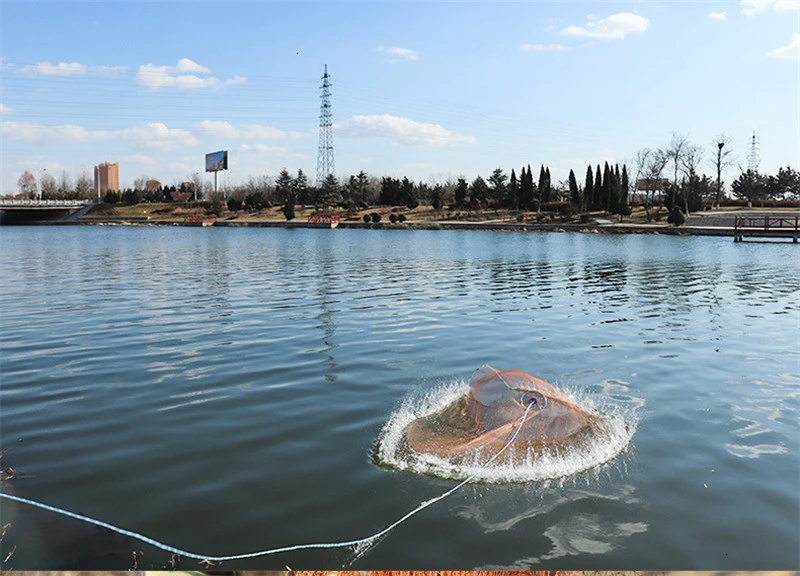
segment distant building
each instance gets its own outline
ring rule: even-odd
[[[119,191],[119,163],[114,163],[104,162],[94,167],[94,181],[95,189],[100,194],[104,193],[109,190],[114,191]]]
[[[162,185],[159,180],[151,179],[146,181],[145,186],[145,191],[151,192],[152,191],[157,191],[161,189]]]

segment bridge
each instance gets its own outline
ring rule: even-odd
[[[70,216],[77,216],[88,211],[92,204],[92,200],[42,200],[20,199],[0,199],[0,224],[27,224],[42,221],[50,221],[61,220]]]
[[[793,242],[797,243],[800,236],[800,216],[738,216],[735,218],[734,231],[734,241],[739,242],[743,241],[745,236],[751,237],[774,238],[792,238]]]

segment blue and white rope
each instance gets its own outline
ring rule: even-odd
[[[417,507],[387,527],[373,535],[364,538],[340,542],[301,544],[265,550],[242,554],[223,556],[201,555],[182,550],[135,532],[123,529],[108,523],[29,499],[0,492],[0,497],[36,507],[84,522],[98,526],[143,542],[165,551],[184,557],[204,561],[219,562],[246,559],[286,552],[309,549],[318,549],[368,546],[414,515],[436,502],[442,500],[473,480],[484,469],[497,459],[516,439],[533,405],[529,404],[517,428],[507,443],[490,459],[471,475],[454,487],[434,498],[423,502]]]

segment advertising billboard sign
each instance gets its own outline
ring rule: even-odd
[[[226,170],[228,166],[227,150],[206,154],[205,159],[205,172],[216,172],[222,170]]]

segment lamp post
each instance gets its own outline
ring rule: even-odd
[[[716,202],[716,206],[718,209],[720,204],[721,186],[721,156],[723,147],[725,143],[721,140],[718,144],[718,157],[717,168],[718,176],[717,181]]]

